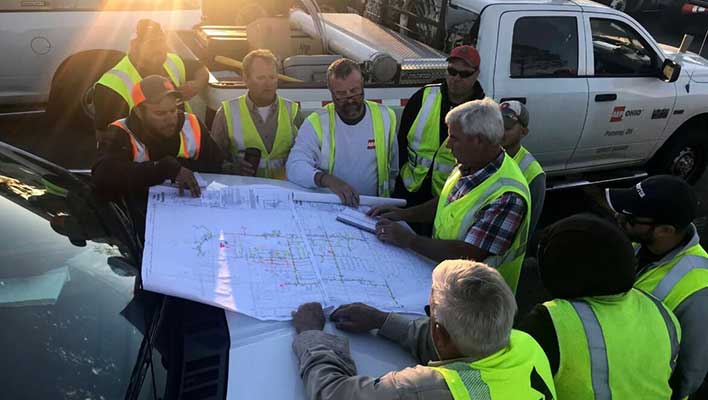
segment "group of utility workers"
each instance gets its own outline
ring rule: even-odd
[[[566,218],[539,232],[540,244],[535,255],[549,301],[536,305],[528,315],[517,317],[515,294],[528,243],[543,208],[546,177],[540,165],[520,143],[529,131],[530,113],[520,101],[497,103],[486,97],[477,79],[482,65],[477,49],[466,44],[451,50],[445,81],[420,88],[406,104],[398,131],[393,109],[365,98],[363,74],[357,62],[344,58],[331,63],[326,77],[332,103],[304,117],[297,101],[277,95],[279,62],[269,50],[254,50],[243,59],[243,79],[249,92],[220,106],[210,130],[191,112],[189,100],[206,86],[209,71],[197,63],[167,52],[166,36],[157,22],[141,20],[127,56],[99,79],[95,91],[98,156],[93,169],[94,187],[105,198],[128,200],[145,205],[148,187],[171,180],[197,197],[201,190],[193,172],[225,173],[287,180],[307,188],[328,188],[346,205],[357,207],[361,195],[406,198],[410,207],[373,206],[367,213],[379,219],[375,233],[380,240],[409,249],[441,263],[434,269],[427,317],[412,320],[359,303],[341,306],[328,316],[339,329],[361,334],[375,329],[378,335],[399,343],[414,355],[420,365],[374,378],[358,375],[345,338],[322,332],[325,318],[321,305],[308,302],[292,313],[296,335],[293,346],[309,398],[316,399],[682,399],[694,394],[704,382],[708,366],[708,258],[692,222],[698,209],[695,191],[678,177],[653,176],[628,189],[607,189],[606,200],[617,221],[586,214]],[[415,232],[400,224],[399,220],[413,224]]]

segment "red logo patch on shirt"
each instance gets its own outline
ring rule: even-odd
[[[369,141],[368,139],[367,149],[372,150],[370,149],[375,149],[375,141],[374,139],[370,139]]]

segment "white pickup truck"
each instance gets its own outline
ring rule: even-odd
[[[394,107],[399,115],[408,98],[423,84],[444,76],[446,52],[459,43],[471,43],[479,49],[482,61],[480,81],[487,95],[497,100],[518,99],[526,103],[531,115],[530,134],[524,141],[556,182],[561,187],[599,179],[597,171],[607,180],[641,176],[645,172],[670,172],[695,182],[705,170],[708,153],[708,60],[658,44],[637,21],[623,13],[591,1],[494,0],[369,0],[364,17],[356,14],[320,14],[317,19],[298,9],[279,20],[270,20],[256,29],[234,26],[202,26],[196,29],[178,29],[172,46],[185,57],[199,57],[212,71],[209,88],[201,97],[206,108],[201,110],[208,123],[222,101],[234,98],[246,92],[239,75],[213,59],[219,55],[239,59],[252,47],[276,46],[281,54],[283,73],[298,78],[300,82],[282,82],[280,94],[300,102],[304,112],[315,110],[331,99],[323,79],[326,66],[339,54],[361,61],[367,73],[366,97]],[[291,46],[283,46],[282,27],[287,31],[284,38]]]
[[[323,14],[331,36],[341,30],[350,35],[354,44],[369,44],[381,51],[398,51],[403,40],[394,34],[399,32],[444,53],[458,43],[471,43],[478,48],[482,59],[480,81],[487,94],[497,100],[517,99],[525,103],[531,114],[530,134],[524,143],[553,177],[600,171],[609,179],[640,176],[644,172],[668,172],[696,182],[705,168],[708,152],[708,60],[691,53],[678,53],[677,49],[658,44],[642,26],[626,14],[591,1],[477,0],[450,0],[442,2],[399,1],[382,1],[379,15],[370,12],[370,19],[394,29],[386,31],[389,36],[371,32],[370,21],[347,22],[343,14]],[[395,53],[401,72],[389,81],[373,82],[367,87],[367,97],[401,109],[407,99],[416,89],[412,76],[434,77],[439,71],[430,58],[411,59]],[[281,95],[303,102],[303,110],[315,109],[330,99],[324,83],[313,79],[304,83],[282,84]],[[209,109],[216,110],[222,101],[244,93],[243,85],[236,77],[213,78],[206,98]],[[318,55],[300,55],[314,66]],[[560,186],[584,182],[575,176]],[[285,59],[284,73],[294,70]],[[291,24],[299,20],[291,14]],[[435,3],[438,7],[420,7]],[[330,38],[331,45],[338,45]]]

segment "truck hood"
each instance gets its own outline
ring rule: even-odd
[[[682,69],[688,73],[692,80],[696,82],[708,83],[708,60],[705,58],[693,52],[686,52],[681,58],[680,62]],[[676,47],[664,44],[659,45],[668,58],[675,59],[678,54],[678,48]]]

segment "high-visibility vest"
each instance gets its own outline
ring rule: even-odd
[[[180,147],[178,152],[175,157],[186,159],[198,159],[201,147],[201,127],[197,118],[194,114],[185,113],[184,123],[180,135]],[[132,149],[133,161],[140,162],[150,161],[149,151],[146,147],[132,132],[127,125],[127,119],[121,119],[110,124],[120,128],[128,134]]]
[[[440,124],[442,97],[440,84],[426,86],[423,93],[422,106],[407,135],[408,147],[408,159],[401,169],[402,180],[408,192],[417,192],[420,188],[431,167],[433,168],[431,185],[434,197],[439,195],[448,177],[454,168],[457,162],[451,151],[447,147],[447,139],[440,144]]]
[[[377,179],[378,197],[390,197],[391,190],[390,183],[390,166],[394,150],[394,140],[396,132],[396,119],[394,111],[388,107],[369,100],[365,101],[372,123],[377,165]],[[336,142],[335,137],[336,115],[334,104],[330,103],[323,108],[309,115],[307,119],[314,128],[320,144],[320,153],[321,166],[331,174],[334,168]]]
[[[455,362],[436,367],[431,367],[441,374],[445,380],[454,400],[479,400],[483,399],[492,400],[548,400],[557,399],[548,359],[540,346],[529,334],[512,329],[509,346],[489,356],[471,363]]]
[[[257,130],[247,106],[246,94],[234,100],[222,102],[230,140],[230,153],[235,156],[238,152],[250,147],[258,148],[261,152],[260,162],[257,172],[258,177],[277,179],[286,179],[285,164],[296,135],[297,131],[292,128],[299,106],[296,102],[277,96],[278,106],[277,129],[274,143],[270,152],[267,151],[261,136]]]
[[[97,83],[107,87],[111,89],[121,96],[128,105],[130,111],[135,106],[131,94],[133,86],[138,83],[143,79],[126,54],[126,56],[110,70],[103,74]],[[163,67],[175,87],[179,87],[186,82],[186,72],[184,63],[178,55],[173,53],[168,53]],[[191,113],[192,109],[187,101],[184,103],[185,111]]]
[[[708,287],[708,254],[699,243],[699,237],[695,226],[691,225],[694,234],[688,244],[666,255],[663,259],[648,266],[645,272],[640,275],[635,283],[636,287],[652,294],[664,303],[673,311],[688,297],[701,290]],[[635,251],[639,252],[641,245],[635,245]]]
[[[532,182],[538,175],[544,174],[544,170],[542,168],[540,164],[530,152],[523,146],[521,146],[518,152],[513,158],[517,163],[527,182],[528,183]]]
[[[665,400],[671,398],[672,391],[669,385],[669,379],[673,371],[678,353],[681,333],[679,323],[671,311],[657,299],[636,289],[618,295],[591,297],[569,300],[557,299],[544,303],[551,317],[557,336],[559,347],[559,368],[554,378],[559,399],[589,400],[602,399],[628,399]]]
[[[497,269],[515,293],[527,245],[531,208],[530,195],[527,182],[515,162],[505,153],[503,162],[500,168],[483,182],[461,198],[449,203],[447,199],[461,175],[459,167],[454,170],[447,180],[439,198],[435,217],[433,238],[443,240],[464,240],[467,233],[476,220],[478,212],[484,207],[500,197],[505,193],[516,193],[524,199],[527,208],[524,218],[517,231],[511,246],[505,253],[491,256],[484,260],[488,265]]]

